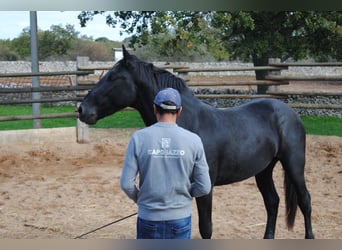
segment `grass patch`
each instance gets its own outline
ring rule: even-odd
[[[342,136],[342,118],[319,116],[302,116],[301,118],[306,129],[307,134],[320,135],[331,135]],[[128,110],[115,113],[115,114],[98,121],[97,124],[89,127],[96,128],[141,128],[145,126],[138,112],[136,111],[126,111]],[[0,105],[0,116],[28,115],[32,114],[32,107],[29,105],[5,105],[7,106]],[[68,127],[76,126],[76,118],[56,118],[54,119],[42,119],[42,127],[45,128]],[[0,130],[33,129],[33,124],[31,120],[24,120],[22,121],[16,121],[0,122]],[[74,112],[74,105],[54,106],[41,105],[41,114],[62,113]]]
[[[0,116],[13,116],[28,115],[32,115],[32,106],[26,105],[20,105],[16,106],[10,105],[0,106]],[[68,127],[76,126],[76,118],[59,118],[57,119],[41,119],[42,128]],[[28,129],[33,129],[33,124],[32,120],[19,120],[17,121],[12,121],[0,122],[0,130],[7,130]],[[51,106],[41,105],[41,114],[64,113],[69,113],[74,112],[74,106],[70,105],[60,106]]]
[[[111,116],[105,118],[98,121],[96,125],[89,126],[95,128],[135,128],[144,127],[144,124],[137,111],[120,111]],[[20,105],[16,106],[10,105],[0,106],[0,116],[8,116],[31,115],[32,113],[32,106],[26,105]],[[72,127],[76,126],[76,118],[56,118],[52,119],[41,119],[42,128]],[[32,120],[22,120],[20,121],[12,121],[0,122],[0,130],[8,130],[29,129],[33,129],[33,124]],[[51,106],[41,105],[41,114],[64,113],[72,113],[75,109],[73,105],[55,106]]]
[[[110,116],[104,118],[98,121],[95,125],[92,125],[89,127],[94,128],[141,128],[145,126],[138,112],[134,110],[127,110],[125,111],[120,111]]]
[[[333,117],[319,116],[301,116],[301,118],[303,122],[306,129],[306,133],[308,134],[317,135],[329,135],[342,136],[342,118]]]

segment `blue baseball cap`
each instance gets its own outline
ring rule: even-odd
[[[162,109],[169,110],[176,110],[180,108],[181,106],[181,98],[179,92],[175,89],[171,88],[167,88],[158,92],[154,100],[154,104],[161,107]]]

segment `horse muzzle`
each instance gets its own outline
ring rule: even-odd
[[[96,124],[96,123],[98,119],[97,113],[95,109],[91,108],[87,108],[86,106],[81,104],[78,109],[79,117],[80,120],[85,123],[91,125]]]

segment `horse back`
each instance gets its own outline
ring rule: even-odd
[[[245,127],[246,133],[253,137],[253,133],[256,136],[263,136],[269,140],[272,140],[275,145],[276,143],[278,148],[284,147],[285,145],[299,144],[305,143],[305,128],[300,118],[292,108],[280,100],[263,98],[261,99],[257,99],[235,108],[231,112],[235,118],[232,120],[243,120],[243,125],[240,121],[238,125]]]
[[[284,154],[284,149],[291,147],[299,147],[301,151],[305,144],[305,131],[302,122],[295,112],[287,104],[275,99],[257,99],[239,106],[222,110],[212,111],[209,120],[203,119],[204,127],[199,130],[206,152],[208,162],[211,166],[215,181],[215,185],[220,185],[227,184],[245,179],[255,175],[267,167],[270,163]],[[212,129],[204,129],[209,127]]]

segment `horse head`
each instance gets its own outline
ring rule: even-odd
[[[131,62],[133,56],[128,53],[124,46],[122,46],[123,50],[123,59],[116,63],[113,68],[106,73],[99,81],[94,88],[93,87],[84,98],[78,109],[80,120],[88,124],[95,124],[98,120],[114,113],[126,107],[133,107],[137,97],[137,87],[135,83],[134,76],[132,73],[134,69]]]

